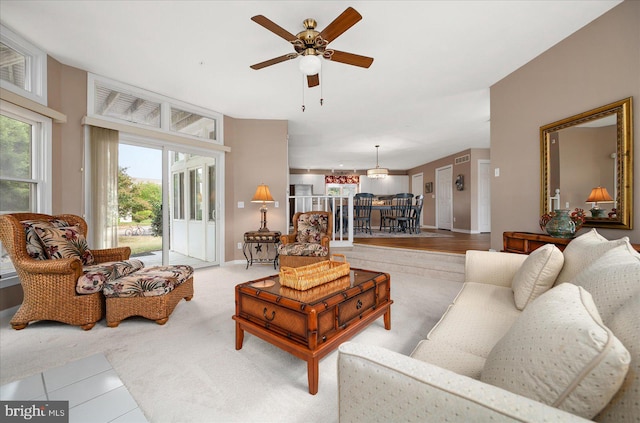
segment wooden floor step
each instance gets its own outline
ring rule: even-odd
[[[354,244],[351,248],[332,248],[333,253],[344,254],[352,267],[369,269],[382,271],[390,273],[399,272],[460,282],[464,281],[464,267],[465,255],[459,254],[447,253],[419,250],[406,249]]]

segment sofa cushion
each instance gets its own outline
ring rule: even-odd
[[[450,306],[435,327],[429,332],[427,339],[437,341],[444,341],[467,353],[486,358],[493,347],[506,333],[521,313],[515,306],[514,302],[513,293],[510,287],[504,287],[481,283],[466,282],[456,298],[454,304]]]
[[[586,267],[606,252],[611,249],[628,242],[628,237],[624,237],[617,240],[610,241],[598,234],[595,228],[576,238],[569,243],[563,252],[564,256],[564,265],[556,281],[556,285],[561,283],[570,281]]]
[[[49,220],[25,220],[20,222],[24,228],[26,239],[26,249],[29,256],[38,260],[45,260],[49,258],[46,254],[42,243],[36,232],[36,228],[51,227],[65,227],[70,225],[66,221],[58,219],[51,219]]]
[[[476,379],[480,379],[481,372],[485,364],[486,358],[463,350],[460,348],[452,345],[442,339],[437,341],[433,340],[421,340],[410,355],[411,357],[422,361],[427,362],[452,371],[458,374],[470,377]]]
[[[512,281],[512,287],[516,306],[519,310],[523,310],[529,303],[552,287],[558,275],[562,269],[564,261],[563,253],[553,244],[546,244],[532,252],[527,258],[515,275]]]
[[[284,256],[297,256],[320,257],[326,257],[330,251],[326,247],[318,243],[303,243],[295,242],[297,243],[283,244],[278,245],[278,254]]]
[[[328,231],[328,216],[323,214],[310,214],[301,214],[298,219],[297,226],[297,237],[296,241],[302,243],[320,243],[322,236],[327,235]]]
[[[571,280],[571,283],[585,288],[592,296],[603,322],[608,325],[610,319],[626,301],[640,291],[640,254],[627,242],[610,250],[597,259]]]
[[[630,354],[624,346],[602,322],[591,296],[584,288],[565,283],[543,294],[525,309],[509,331],[494,347],[488,357],[481,375],[482,381],[561,409],[586,418],[591,418],[603,409],[620,387],[629,368]]]
[[[78,225],[73,226],[61,227],[36,227],[36,232],[42,243],[46,254],[49,259],[56,259],[77,257],[82,260],[83,265],[91,265],[95,263],[94,257],[88,247],[87,242]]]
[[[622,386],[604,409],[597,416],[596,421],[603,423],[616,423],[637,422],[640,415],[640,332],[638,325],[640,321],[640,293],[636,293],[632,298],[628,299],[610,320],[609,327],[619,340],[623,343],[630,353],[631,357],[630,366]]]
[[[128,260],[107,262],[83,267],[83,275],[77,279],[76,292],[80,294],[89,294],[101,291],[105,282],[114,280],[132,273],[143,268],[144,266],[143,262],[135,259]]]
[[[147,297],[164,295],[170,292],[176,287],[184,282],[192,276],[194,270],[191,266],[185,265],[168,265],[145,268],[126,276],[113,280],[106,281],[103,287],[103,293],[107,298],[116,297]]]

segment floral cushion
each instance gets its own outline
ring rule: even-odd
[[[45,253],[49,259],[56,259],[76,257],[80,258],[84,265],[91,265],[95,263],[94,257],[88,247],[87,242],[79,227],[78,225],[73,226],[59,227],[42,227],[34,226],[35,230],[44,248]]]
[[[103,294],[107,297],[146,297],[163,295],[169,293],[176,287],[191,277],[194,269],[190,266],[186,265],[170,265],[145,268],[137,271],[129,275],[113,280],[104,281]]]
[[[107,262],[83,267],[84,274],[78,279],[76,289],[77,293],[82,294],[89,294],[101,291],[105,282],[114,280],[132,273],[144,267],[143,261],[133,259],[130,260]]]
[[[296,241],[302,243],[320,243],[323,235],[327,235],[328,229],[328,216],[321,214],[303,214],[298,217],[297,228],[298,233]]]
[[[66,221],[57,219],[52,219],[50,220],[25,220],[20,222],[24,227],[26,239],[26,250],[30,257],[39,260],[45,260],[49,258],[46,254],[42,243],[36,232],[36,228],[51,227],[68,227],[69,225]]]
[[[288,244],[280,244],[278,248],[278,254],[285,256],[303,256],[320,257],[324,257],[328,255],[328,249],[324,246],[318,243],[292,243]]]

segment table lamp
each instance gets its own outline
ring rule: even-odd
[[[275,201],[274,200],[271,195],[268,186],[264,184],[260,184],[257,189],[251,202],[256,203],[262,202],[262,205],[260,209],[261,215],[261,226],[259,230],[261,232],[268,232],[269,230],[266,225],[267,225],[267,209],[266,204],[267,202],[271,203]]]
[[[598,203],[607,202],[612,202],[614,201],[608,192],[606,188],[598,186],[598,187],[593,188],[589,196],[585,202],[594,204],[590,210],[592,217],[606,217],[606,210],[598,208]]]

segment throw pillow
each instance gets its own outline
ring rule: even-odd
[[[581,271],[607,251],[629,241],[628,236],[617,240],[610,241],[598,234],[595,228],[571,241],[564,250],[564,263],[563,268],[557,278],[556,285],[564,282],[568,282],[576,276]]]
[[[619,308],[608,325],[629,351],[631,355],[630,367],[622,386],[607,406],[600,413],[595,420],[599,422],[613,422],[617,423],[636,422],[640,412],[640,401],[638,401],[638,393],[640,389],[640,331],[637,326],[640,321],[640,291]]]
[[[526,308],[506,334],[494,347],[488,356],[481,374],[482,381],[563,410],[590,419],[606,406],[621,386],[629,367],[630,355],[624,346],[602,322],[590,294],[581,287],[566,283],[552,289],[542,295]]]
[[[67,222],[59,219],[53,219],[49,220],[25,220],[20,222],[25,230],[27,255],[37,260],[46,260],[48,257],[45,252],[44,247],[39,238],[36,231],[36,228],[51,227],[62,227],[69,226]]]
[[[563,253],[553,244],[546,244],[532,252],[527,258],[512,279],[512,286],[516,306],[519,310],[523,310],[528,304],[552,287],[563,266],[564,260]]]
[[[36,231],[43,245],[48,258],[53,259],[76,257],[81,259],[83,265],[92,265],[95,261],[91,251],[89,250],[87,242],[79,227],[77,226],[71,226],[59,228],[51,227],[36,228]]]
[[[626,243],[610,250],[580,272],[570,283],[583,287],[591,294],[604,323],[608,325],[611,318],[628,299],[640,292],[640,254],[634,250],[630,243]]]

